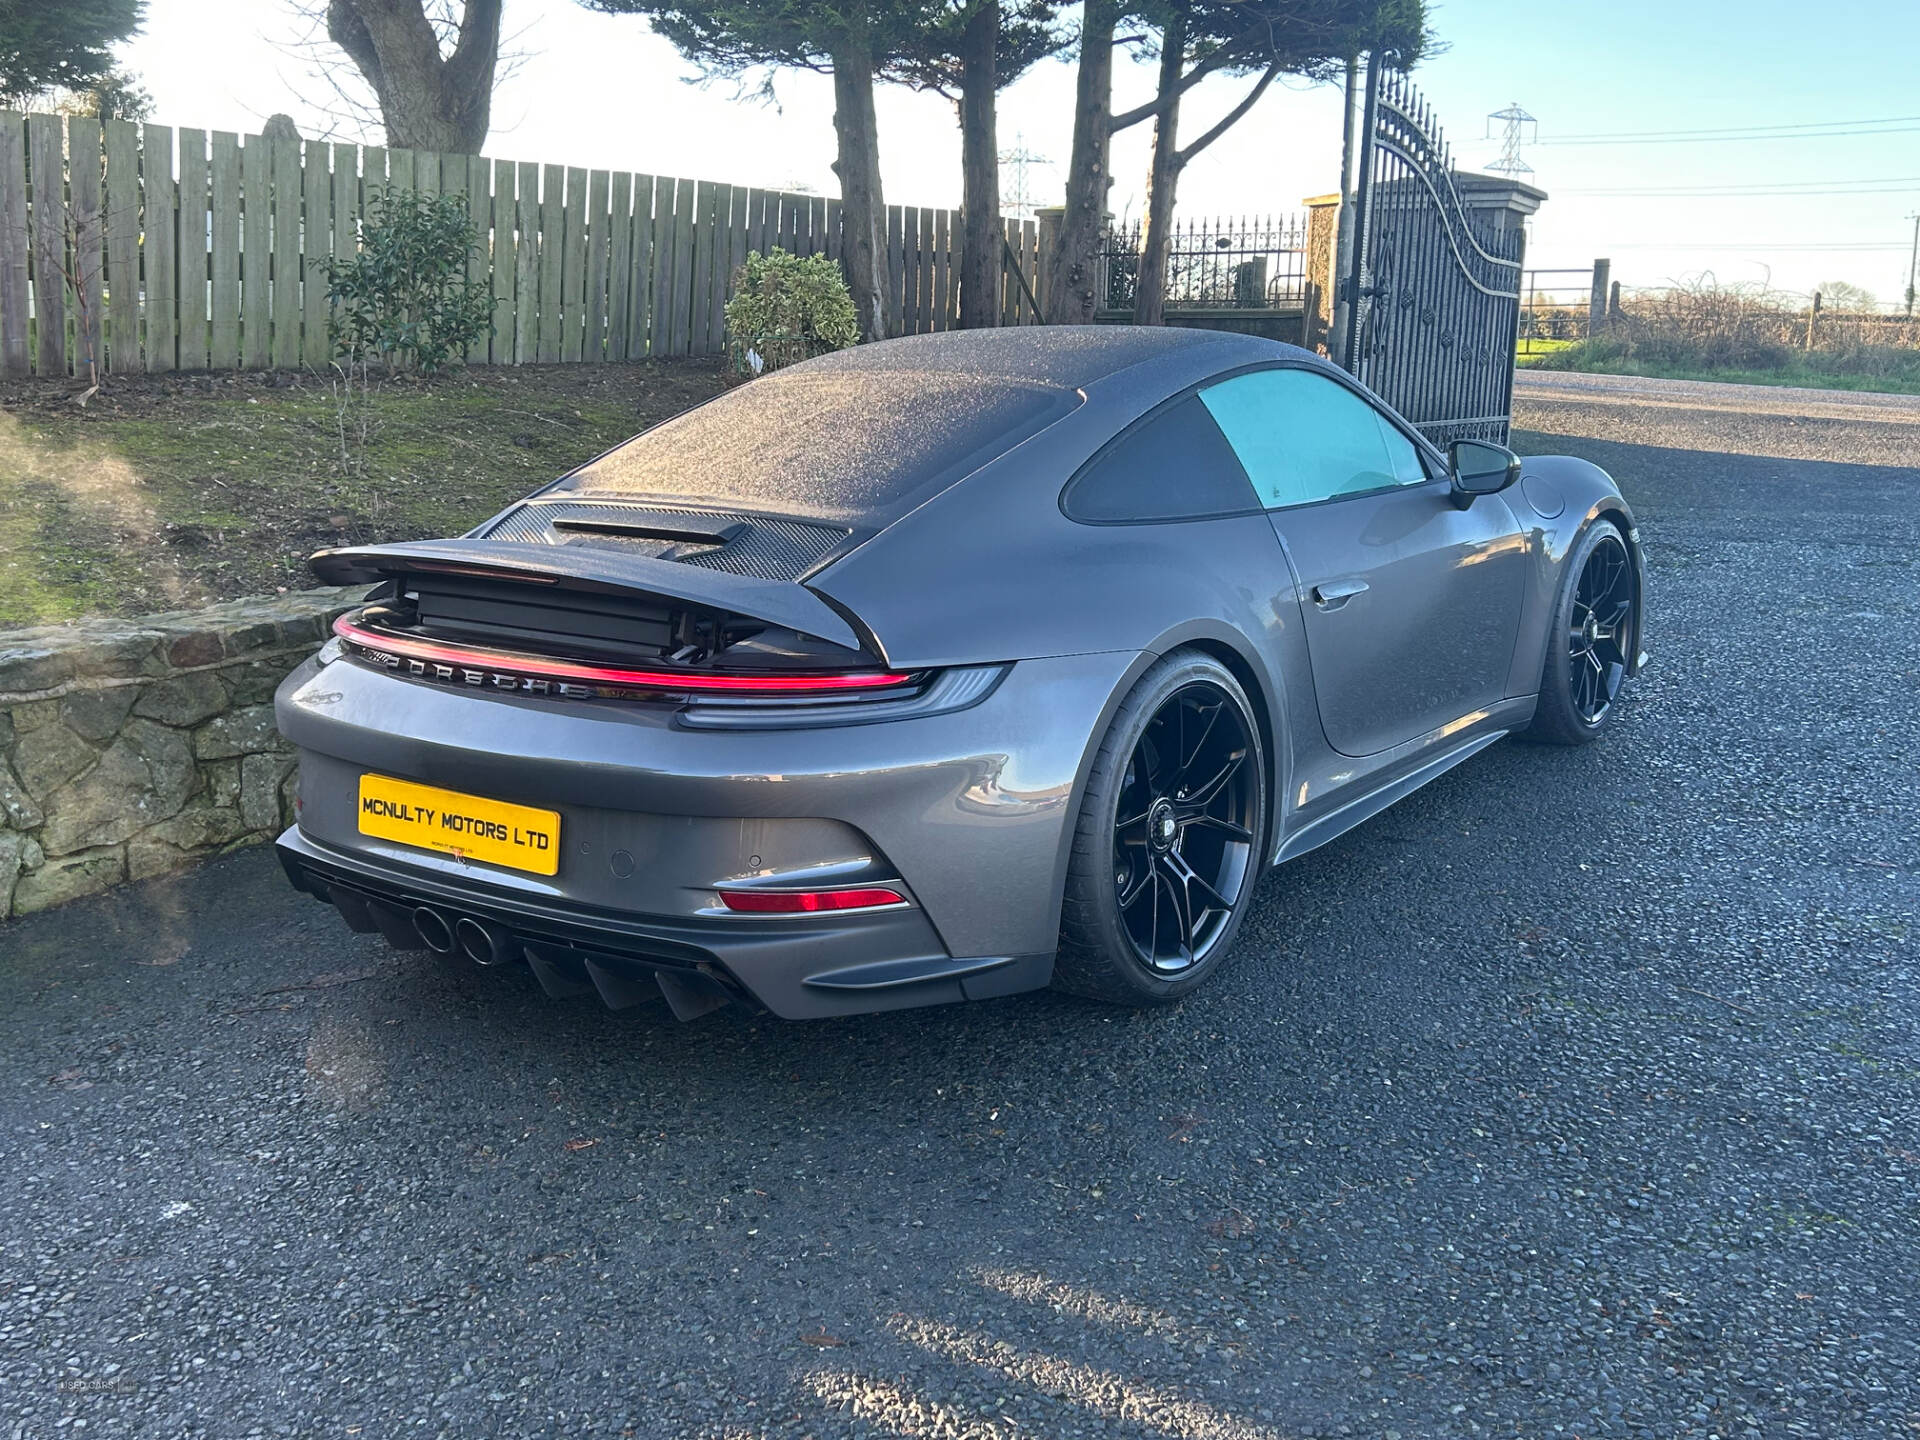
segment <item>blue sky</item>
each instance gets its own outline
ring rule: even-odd
[[[1580,135],[1822,124],[1920,115],[1920,4],[1913,0],[1829,0],[1818,8],[1775,0],[1446,0],[1433,10],[1443,48],[1415,76],[1445,121],[1459,164],[1475,169],[1498,154],[1484,117],[1516,100],[1539,120],[1538,141],[1523,152],[1550,197],[1534,223],[1529,264],[1578,267],[1606,254],[1623,283],[1652,285],[1702,274],[1805,292],[1826,279],[1860,283],[1890,302],[1904,290],[1913,211],[1920,209],[1920,118],[1870,134],[1701,142],[1575,143]],[[587,14],[569,0],[507,0],[507,24],[523,57],[497,97],[491,155],[833,191],[830,81],[810,74],[782,77],[778,110],[735,99],[730,85],[688,86],[686,63],[635,20]],[[342,138],[374,138],[327,114],[328,90],[290,43],[300,26],[283,0],[150,0],[148,30],[126,54],[156,96],[159,121],[250,131],[275,109],[292,112],[307,134],[332,125]],[[1328,87],[1277,86],[1250,116],[1194,163],[1181,184],[1186,215],[1283,211],[1337,184],[1339,100]],[[888,199],[932,206],[958,201],[958,134],[947,102],[890,88],[881,97],[883,167]],[[1069,139],[1072,67],[1047,63],[1001,99],[1001,141],[1056,162],[1031,166],[1028,187],[1038,195],[1057,193]],[[1146,164],[1146,126],[1116,145],[1113,209],[1138,213]],[[1194,135],[1238,98],[1235,81],[1200,86],[1183,128]],[[1122,62],[1116,81],[1121,106],[1148,96],[1150,68]],[[1790,194],[1793,187],[1852,189],[1840,195]],[[1661,195],[1590,193],[1660,189]],[[1727,193],[1781,186],[1767,195]]]

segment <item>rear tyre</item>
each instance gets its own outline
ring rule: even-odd
[[[1095,759],[1078,821],[1064,896],[1061,942],[1054,973],[1055,986],[1091,998],[1140,1007],[1172,1003],[1200,986],[1221,966],[1243,919],[1259,872],[1268,811],[1265,756],[1259,727],[1244,691],[1227,668],[1202,652],[1180,649],[1156,661],[1121,705]]]
[[[1608,728],[1628,669],[1637,628],[1635,576],[1625,539],[1612,521],[1598,520],[1584,533],[1567,561],[1549,629],[1537,706],[1526,736],[1538,742],[1572,746],[1592,743]]]

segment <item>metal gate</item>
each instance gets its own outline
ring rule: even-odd
[[[1443,446],[1462,437],[1505,443],[1509,427],[1525,233],[1517,227],[1503,231],[1477,218],[1462,201],[1448,149],[1430,107],[1403,74],[1374,57],[1368,63],[1355,200],[1342,363],[1430,439]]]

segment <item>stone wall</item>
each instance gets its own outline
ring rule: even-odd
[[[328,588],[235,602],[200,610],[0,632],[0,917],[28,913],[118,884],[174,870],[202,856],[268,838],[291,820],[294,759],[274,728],[271,699],[278,682],[325,639],[330,621],[363,592]]]

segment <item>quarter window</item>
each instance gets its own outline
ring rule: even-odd
[[[1065,512],[1076,521],[1112,523],[1197,519],[1257,511],[1262,502],[1255,498],[1239,459],[1198,397],[1189,395],[1155,414],[1120,437],[1093,460],[1069,486],[1064,497]]]
[[[1398,485],[1420,483],[1428,478],[1415,446],[1367,401],[1333,380],[1302,369],[1269,369],[1240,375],[1200,391],[1200,397],[1242,464],[1264,506],[1282,508]]]

